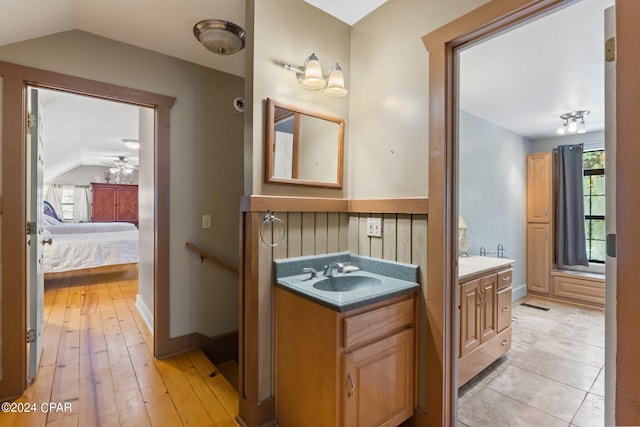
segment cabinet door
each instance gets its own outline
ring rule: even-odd
[[[480,344],[480,322],[479,309],[481,301],[479,289],[480,289],[480,280],[474,280],[460,285],[460,358],[470,352]]]
[[[547,223],[550,221],[552,201],[552,155],[549,151],[542,153],[537,153],[527,156],[527,180],[526,184],[527,194],[527,222],[534,222]]]
[[[397,426],[413,414],[413,380],[414,370],[413,329],[406,329],[394,335],[349,353],[345,354],[344,399],[344,426]]]
[[[548,294],[549,290],[550,273],[551,263],[550,255],[551,251],[551,244],[549,228],[549,224],[540,224],[532,223],[527,225],[527,288],[531,291]]]
[[[483,343],[496,335],[497,331],[497,277],[496,273],[480,279],[480,291],[481,303],[479,309],[481,330],[480,337],[480,342]]]
[[[128,222],[137,222],[138,218],[138,192],[137,187],[122,187],[118,189],[117,200],[117,221]]]
[[[113,186],[99,186],[93,185],[92,202],[92,222],[111,222],[115,221],[117,216],[116,211],[117,187]]]

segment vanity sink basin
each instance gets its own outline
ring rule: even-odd
[[[333,292],[346,292],[366,290],[376,287],[383,282],[379,279],[374,277],[355,275],[347,275],[343,276],[335,276],[324,278],[313,284],[314,288],[319,290]]]
[[[357,255],[347,252],[279,259],[274,260],[275,286],[296,294],[308,300],[339,312],[343,312],[362,307],[406,294],[416,292],[421,288],[418,283],[418,266],[414,265]],[[331,270],[335,275],[326,278],[322,272],[334,263],[338,265],[358,267],[357,269],[340,273],[338,267]]]

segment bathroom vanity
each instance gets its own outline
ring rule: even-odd
[[[350,263],[360,270],[343,273],[331,270],[329,278],[323,275],[324,265],[329,265],[333,258],[318,261],[313,257],[303,257],[305,261],[284,273],[276,266],[275,311],[275,343],[276,415],[280,426],[324,425],[329,426],[398,425],[413,415],[414,397],[414,333],[415,294],[419,287],[417,280],[417,267],[398,263],[389,263],[342,253],[340,264]],[[380,280],[368,288],[369,278]],[[304,268],[306,273],[283,276],[292,272],[302,272]],[[334,290],[327,290],[330,281]],[[318,270],[314,278],[311,269]]]
[[[458,270],[459,298],[458,314],[459,334],[458,387],[463,385],[508,351],[511,347],[511,327],[512,265],[515,260],[478,256],[459,257]]]

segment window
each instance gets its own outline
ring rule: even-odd
[[[61,202],[62,208],[62,216],[63,221],[74,221],[74,213],[75,191],[75,186],[65,185],[63,186]]]
[[[585,151],[583,155],[584,183],[585,232],[586,236],[587,255],[590,262],[600,263],[604,263],[605,259],[605,161],[605,154],[604,150]]]

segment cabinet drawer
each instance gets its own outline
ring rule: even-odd
[[[503,271],[498,273],[498,289],[501,289],[512,284],[512,274],[513,270],[509,270]]]
[[[497,293],[497,313],[498,317],[497,324],[497,331],[499,332],[503,330],[511,324],[512,310],[511,311],[512,293],[512,288],[510,287],[502,289]]]
[[[344,319],[344,324],[343,345],[346,351],[371,341],[387,336],[392,332],[401,328],[412,325],[413,321],[413,314],[414,300],[411,298],[396,303],[363,313]]]

